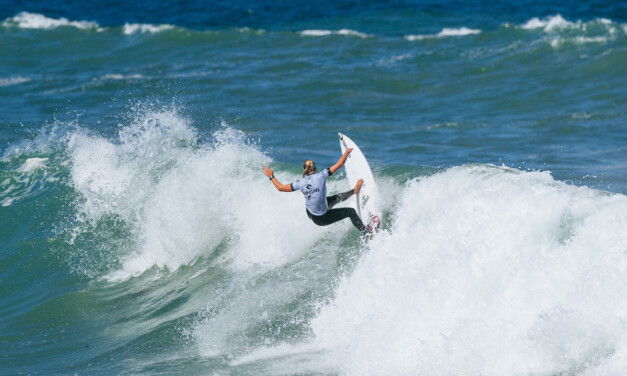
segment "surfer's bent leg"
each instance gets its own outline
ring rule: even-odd
[[[345,201],[349,198],[354,194],[354,190],[350,190],[345,192],[330,196],[327,197],[327,205],[329,209],[341,202]]]
[[[324,215],[318,216],[313,215],[307,210],[307,214],[312,221],[316,224],[320,226],[325,226],[339,221],[348,217],[356,228],[364,235],[369,234],[369,232],[363,224],[360,219],[356,212],[354,208],[340,208],[336,209],[332,209],[328,210]]]

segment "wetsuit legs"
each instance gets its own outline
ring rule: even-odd
[[[325,226],[339,221],[348,217],[356,228],[364,235],[368,234],[369,232],[363,224],[361,220],[356,213],[355,209],[351,208],[340,208],[336,209],[330,209],[324,214],[320,216],[316,216],[307,211],[307,214],[312,221],[317,225],[321,226]]]
[[[331,196],[326,197],[328,208],[328,209],[332,209],[331,208],[339,203],[344,201],[351,197],[354,193],[354,192],[351,188],[351,190]]]
[[[313,215],[307,209],[307,215],[316,225],[325,226],[339,221],[348,217],[356,228],[364,235],[369,233],[354,209],[352,208],[344,208],[332,209],[332,207],[343,201],[344,201],[351,197],[355,192],[351,189],[351,190],[331,196],[326,197],[327,201],[328,209],[326,213],[320,216]]]

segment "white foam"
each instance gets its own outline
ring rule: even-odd
[[[40,169],[45,168],[46,164],[49,160],[49,158],[28,158],[22,166],[16,170],[25,173],[31,173],[35,171]]]
[[[333,32],[330,30],[319,30],[316,29],[312,30],[304,30],[299,33],[303,36],[311,36],[315,37],[322,36],[327,36],[332,34]]]
[[[25,12],[21,12],[12,18],[8,18],[3,22],[3,26],[8,27],[17,27],[27,29],[52,29],[64,26],[73,27],[81,29],[98,29],[99,27],[98,23],[90,21],[71,21],[63,17],[56,19],[47,17],[41,14]]]
[[[479,29],[472,29],[465,27],[460,28],[446,28],[442,29],[439,33],[435,34],[419,35],[406,35],[404,38],[409,41],[415,41],[427,39],[441,38],[452,37],[457,37],[480,34],[482,31]]]
[[[533,18],[520,27],[524,29],[542,29],[548,35],[542,39],[556,49],[562,45],[575,44],[606,43],[616,39],[617,29],[614,23],[610,19],[600,18],[586,22],[579,21],[573,22],[567,20],[559,15],[547,17],[542,20],[538,18]]]
[[[0,184],[0,204],[5,207],[9,206],[18,201],[26,198],[33,197],[43,190],[46,183],[51,183],[59,180],[56,177],[49,175],[47,169],[47,164],[50,158],[38,158],[28,158],[21,166],[14,170],[17,174],[12,174]]]
[[[156,33],[167,30],[174,28],[172,25],[164,24],[159,25],[147,24],[142,24],[132,23],[134,24],[125,23],[123,27],[123,35],[131,35],[137,33]]]
[[[625,285],[627,244],[627,197],[572,186],[554,181],[550,174],[484,166],[464,166],[410,182],[400,197],[392,231],[370,241],[370,248],[352,274],[341,281],[333,303],[323,307],[311,324],[317,346],[328,349],[318,359],[319,365],[347,375],[451,375],[557,374],[618,375],[627,368],[627,292]]]
[[[579,36],[574,39],[574,42],[578,44],[597,43],[604,43],[608,42],[609,38],[607,37],[602,36],[592,37],[587,37]]]
[[[266,228],[272,232],[266,235],[259,233],[258,253],[273,249],[272,243],[286,237],[299,247],[301,243],[291,237],[302,237],[308,248],[304,253],[298,248],[295,262],[273,270],[262,277],[264,282],[260,283],[251,275],[240,270],[223,293],[208,299],[208,317],[202,319],[194,326],[192,335],[202,356],[210,357],[228,354],[239,354],[229,362],[233,367],[252,362],[260,374],[285,374],[306,373],[309,369],[313,373],[337,373],[334,368],[321,365],[320,359],[326,349],[315,343],[286,344],[272,345],[270,340],[260,348],[245,347],[246,353],[242,355],[241,338],[249,329],[259,325],[265,325],[277,315],[285,318],[284,307],[302,299],[303,292],[317,285],[324,285],[330,282],[329,272],[336,268],[338,253],[357,245],[345,238],[345,233],[356,235],[356,231],[348,220],[325,227],[316,227],[304,215],[302,196],[299,192],[290,194],[280,193],[270,186],[270,192],[261,196],[262,201],[269,200],[278,216],[285,216],[297,222],[293,228]],[[399,190],[399,185],[390,179],[380,178],[377,183],[383,196],[379,202],[386,209],[394,204],[395,195]],[[328,181],[329,193],[347,190],[348,181],[335,177]],[[283,179],[286,174],[279,171],[277,175],[286,182],[292,179]],[[303,319],[293,316],[294,323],[298,324]],[[272,213],[268,220],[274,221],[275,217]],[[295,197],[295,203],[287,202]]]
[[[548,21],[547,21],[545,26],[544,27],[545,31],[552,31],[558,29],[563,29],[569,27],[575,26],[576,24],[568,21],[564,19],[561,15],[556,15],[556,16],[548,18]]]
[[[3,207],[7,207],[11,205],[16,199],[17,198],[11,197],[7,197],[0,202]]]
[[[434,36],[422,35],[408,35],[404,36],[404,38],[409,41],[416,41],[431,38]]]
[[[30,79],[25,77],[19,76],[11,76],[13,77],[4,78],[0,78],[0,87],[10,86],[19,84],[24,83],[30,81]]]
[[[122,74],[107,74],[100,77],[98,78],[101,80],[123,80],[140,79],[145,78],[143,75],[139,74],[124,75]]]
[[[558,48],[563,45],[571,43],[578,44],[583,45],[581,44],[598,43],[607,43],[610,39],[610,37],[602,36],[591,37],[579,36],[572,38],[565,38],[556,36],[551,38],[550,39],[550,45],[554,48]]]
[[[582,23],[575,23],[568,21],[558,14],[559,15],[551,16],[547,17],[542,20],[536,17],[533,18],[521,26],[524,29],[532,29],[543,28],[545,32],[549,32],[576,26]]]
[[[267,31],[263,29],[255,29],[248,27],[244,27],[236,29],[241,33],[250,33],[258,35],[263,35],[267,33]]]
[[[78,133],[72,136],[69,145],[72,161],[71,178],[73,187],[81,194],[79,218],[94,222],[107,215],[117,215],[130,225],[138,246],[119,258],[123,268],[107,276],[111,280],[124,280],[155,267],[173,271],[215,251],[220,243],[228,241],[228,250],[220,260],[230,267],[241,270],[254,266],[262,269],[275,267],[300,257],[329,230],[312,226],[303,209],[302,195],[279,193],[261,172],[261,165],[269,162],[268,158],[247,142],[244,134],[225,126],[215,133],[211,145],[197,146],[194,128],[174,110],[138,111],[133,123],[122,128],[116,143],[103,138]],[[294,181],[298,176],[277,171],[283,182]],[[258,251],[262,243],[264,252]]]
[[[353,30],[349,29],[342,29],[334,31],[335,30],[325,30],[313,29],[311,30],[304,30],[299,33],[303,36],[316,37],[334,35],[353,36],[363,38],[371,37],[368,34]]]
[[[480,34],[482,30],[476,29],[471,29],[464,27],[458,29],[450,28],[444,28],[441,32],[437,34],[438,37],[459,36],[473,35]]]
[[[616,32],[615,24],[612,20],[604,18],[599,18],[585,22],[579,20],[575,22],[569,21],[565,19],[560,15],[546,17],[542,19],[535,17],[531,19],[519,27],[530,30],[535,29],[541,29],[548,33],[553,33],[568,29],[574,29],[581,32],[587,32],[594,28],[594,29],[601,30],[605,29],[608,33],[613,34]]]
[[[541,21],[539,18],[535,17],[520,26],[524,29],[531,29],[542,28],[546,26],[546,22]]]
[[[339,35],[354,36],[362,38],[366,38],[370,36],[368,34],[349,29],[341,29],[337,31],[338,36]]]

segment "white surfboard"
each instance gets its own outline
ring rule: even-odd
[[[359,179],[364,179],[364,183],[360,190],[357,200],[357,212],[365,226],[372,232],[377,231],[381,221],[381,212],[377,205],[378,192],[376,184],[368,162],[360,149],[350,138],[340,133],[338,133],[342,153],[349,148],[354,149],[349,155],[344,165],[349,183],[353,188]]]

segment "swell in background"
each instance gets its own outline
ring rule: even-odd
[[[375,164],[399,164],[421,166],[453,166],[470,162],[501,164],[517,168],[550,170],[559,179],[606,190],[625,192],[624,174],[625,92],[625,23],[618,18],[567,18],[561,15],[530,15],[519,21],[474,14],[462,17],[440,12],[422,12],[412,9],[293,23],[280,30],[245,28],[197,30],[170,24],[125,23],[107,27],[89,19],[55,18],[23,11],[4,20],[0,29],[5,37],[4,77],[0,75],[3,149],[35,135],[43,124],[57,120],[67,123],[79,118],[108,137],[114,135],[128,108],[141,99],[171,104],[173,96],[203,135],[211,133],[211,125],[222,118],[254,138],[260,137],[273,159],[297,165],[303,153],[317,160],[330,161],[335,153],[335,133],[339,128],[361,134],[361,144],[373,150],[369,158]]]

